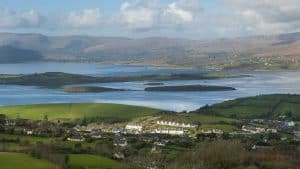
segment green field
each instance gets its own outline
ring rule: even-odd
[[[9,118],[14,119],[18,117],[21,118],[35,120],[42,120],[45,115],[47,115],[49,120],[59,120],[68,121],[77,119],[81,119],[85,117],[88,118],[94,118],[96,117],[105,119],[110,118],[115,118],[126,121],[130,120],[133,118],[150,115],[152,115],[159,112],[161,110],[149,108],[136,106],[132,106],[116,104],[92,103],[66,103],[64,104],[43,104],[35,105],[13,106],[6,106],[0,107],[0,114],[5,114]]]
[[[45,160],[41,160],[33,158],[25,154],[18,153],[14,153],[0,152],[0,169],[58,169],[58,167],[50,163]]]
[[[205,114],[213,114],[227,117],[248,118],[276,118],[283,115],[291,116],[296,119],[300,119],[300,95],[276,94],[272,95],[265,95],[253,97],[244,98],[228,101],[210,106],[207,108],[203,108],[194,112]]]
[[[77,168],[84,169],[107,169],[118,168],[122,165],[118,162],[104,157],[99,156],[84,154],[71,154],[70,157],[70,165],[69,163],[70,169],[79,169]]]

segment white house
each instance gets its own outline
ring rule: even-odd
[[[243,125],[242,127],[242,131],[248,132],[253,134],[262,133],[266,131],[266,129],[265,128],[255,127]]]
[[[85,138],[81,136],[77,135],[78,136],[72,136],[67,138],[68,141],[80,142],[85,141]]]
[[[33,130],[31,129],[24,129],[24,133],[27,135],[33,135]]]

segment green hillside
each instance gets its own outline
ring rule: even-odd
[[[161,110],[143,107],[115,104],[93,103],[66,103],[64,104],[41,104],[33,105],[11,106],[6,106],[0,107],[0,114],[5,114],[9,118],[14,119],[18,117],[20,118],[36,120],[41,120],[46,114],[49,120],[58,120],[69,121],[77,119],[81,119],[85,117],[88,118],[96,118],[111,119],[109,118],[118,119],[123,121],[127,121],[137,117],[155,114]]]
[[[70,169],[79,169],[77,168],[84,169],[110,169],[120,167],[121,165],[119,162],[103,157],[93,155],[83,154],[71,154],[70,157],[70,165],[69,163]]]
[[[58,167],[52,164],[45,160],[36,159],[24,154],[18,153],[14,153],[0,152],[0,168],[3,169],[59,169]]]
[[[208,107],[204,107],[196,111],[196,113],[207,114],[213,114],[227,117],[248,118],[275,118],[284,115],[292,117],[298,120],[300,119],[300,95],[276,94],[272,95],[265,95],[246,98],[242,98],[234,100],[226,101],[222,103],[213,105]]]

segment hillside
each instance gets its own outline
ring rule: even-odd
[[[162,110],[136,106],[132,106],[116,104],[94,103],[66,103],[62,104],[46,104],[14,106],[1,106],[0,109],[1,114],[5,114],[9,118],[13,119],[18,117],[26,119],[37,120],[41,120],[46,114],[49,120],[55,120],[72,121],[77,119],[88,118],[94,119],[98,118],[105,122],[111,120],[126,121],[130,120],[134,118],[156,114]]]
[[[37,34],[18,34],[2,33],[0,36],[0,46],[4,46],[9,45],[16,48],[32,50],[39,52],[45,57],[44,60],[51,61],[65,61],[115,63],[130,64],[146,64],[161,65],[182,66],[208,68],[241,69],[267,69],[271,70],[284,69],[300,69],[300,33],[296,33],[282,34],[270,36],[259,36],[238,38],[210,40],[195,40],[155,37],[136,39],[113,37],[68,36],[48,36]]]
[[[38,53],[40,52],[33,51],[33,50],[16,48],[11,46],[0,46],[0,63],[11,63],[28,62],[39,61],[43,59],[43,56]]]
[[[45,160],[40,159],[36,159],[28,155],[19,153],[1,152],[0,153],[0,158],[1,166],[0,168],[7,169],[20,169],[20,165],[22,169],[58,169],[59,167]]]
[[[206,106],[195,111],[194,113],[207,114],[212,114],[220,116],[228,117],[241,118],[278,118],[281,116],[286,116],[291,117],[297,120],[300,120],[300,95],[276,94],[272,95],[265,95],[245,98],[241,98],[233,100],[222,102],[224,103],[217,104],[210,106]]]

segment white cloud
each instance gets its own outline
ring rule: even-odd
[[[101,22],[101,14],[99,9],[97,8],[95,9],[85,9],[81,12],[75,12],[73,11],[68,14],[64,20],[65,21],[64,24],[66,27],[79,28],[90,28],[99,26]]]
[[[106,32],[110,35],[127,36],[171,36],[199,38],[214,38],[263,34],[270,34],[300,31],[300,9],[299,0],[253,0],[249,1],[235,0],[211,0],[212,4],[202,4],[200,0],[173,0],[170,2],[155,0],[127,0],[117,7],[118,11],[102,18],[100,9],[84,9],[81,11],[69,11],[57,14],[53,12],[48,13],[38,12],[34,10],[24,11],[17,11],[5,8],[0,8],[0,29],[4,30],[15,29],[38,29],[42,32],[53,31],[67,33],[73,30],[77,33],[90,33],[93,28],[94,34]]]
[[[294,31],[298,31],[300,26],[300,11],[299,0],[253,0],[249,1],[231,0],[218,0],[224,7],[227,13],[234,15],[232,19],[236,18],[240,23],[243,28],[249,28],[247,30],[252,30],[253,34],[266,33],[276,33]]]
[[[124,26],[131,29],[148,29],[152,27],[156,24],[159,12],[159,11],[155,3],[156,2],[145,1],[139,0],[131,3],[127,2],[125,2],[121,5],[119,14],[116,15],[114,19],[116,23],[119,23]]]
[[[178,7],[177,3],[171,3],[168,7],[164,12],[164,15],[168,17],[168,16],[171,17],[175,18],[175,20],[179,20],[185,22],[192,22],[193,20],[193,16],[192,12],[182,9],[179,7]]]
[[[38,27],[45,21],[43,17],[37,12],[33,10],[31,10],[23,12],[19,12],[15,11],[5,8],[0,8],[0,28],[23,28],[34,27]]]

